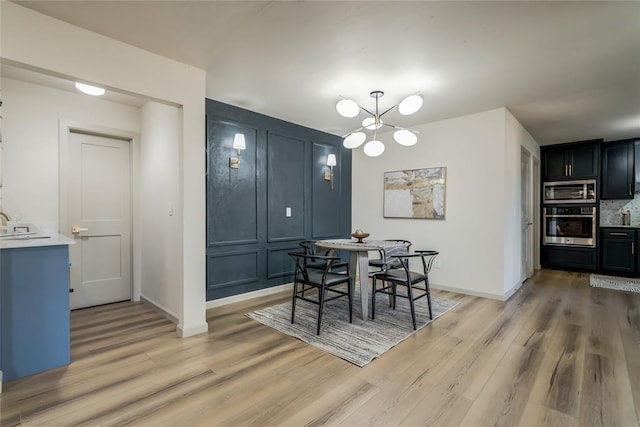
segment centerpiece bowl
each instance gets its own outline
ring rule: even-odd
[[[364,239],[368,237],[369,237],[370,233],[352,233],[352,237],[353,237],[358,240],[357,241],[356,243],[364,243],[363,240]]]

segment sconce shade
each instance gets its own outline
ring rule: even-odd
[[[246,148],[245,140],[245,136],[244,134],[236,133],[234,137],[233,145],[233,149],[242,150]]]
[[[417,137],[414,133],[410,131],[405,129],[401,129],[394,132],[393,136],[396,142],[401,145],[406,146],[411,146],[417,144]]]
[[[360,113],[360,108],[357,103],[351,100],[347,99],[343,99],[336,104],[336,109],[338,113],[344,117],[351,118],[355,117]]]
[[[329,154],[327,158],[327,166],[333,167],[337,165],[336,159],[336,155],[334,154]]]
[[[422,107],[423,103],[423,99],[418,95],[411,95],[402,100],[398,106],[398,110],[400,114],[405,115],[409,115],[414,113],[418,111]]]
[[[364,152],[367,156],[372,157],[377,157],[381,155],[384,151],[385,149],[384,145],[381,141],[375,140],[373,140],[364,145]]]
[[[354,132],[345,138],[343,142],[343,145],[345,148],[352,149],[359,147],[364,142],[366,138],[366,134],[362,132]]]

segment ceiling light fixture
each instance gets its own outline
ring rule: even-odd
[[[104,95],[105,91],[105,89],[77,82],[76,81],[75,86],[75,87],[82,92],[89,95],[95,96],[99,96]]]
[[[354,101],[349,99],[341,99],[336,106],[338,113],[344,117],[353,118],[357,116],[362,110],[371,116],[366,118],[362,122],[362,126],[349,132],[343,136],[343,146],[349,149],[353,149],[358,147],[364,143],[368,136],[362,130],[367,130],[374,131],[373,138],[365,144],[364,149],[365,154],[371,157],[376,157],[380,155],[384,152],[385,148],[384,144],[377,139],[377,132],[382,126],[386,126],[396,129],[393,136],[397,143],[404,146],[410,146],[417,143],[417,131],[382,122],[381,117],[385,114],[397,107],[400,114],[405,115],[409,115],[418,111],[423,106],[423,98],[417,94],[411,95],[405,98],[398,104],[380,113],[379,110],[379,98],[383,97],[385,92],[377,90],[370,92],[370,96],[375,98],[375,112],[372,112],[362,107]]]

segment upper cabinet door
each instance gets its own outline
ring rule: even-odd
[[[593,178],[598,177],[599,165],[599,140],[580,143],[565,144],[543,148],[544,175],[542,180],[546,181]]]
[[[565,179],[568,175],[568,168],[565,156],[566,149],[554,148],[544,152],[544,169],[545,181],[552,181],[558,179]]]
[[[601,199],[633,199],[635,187],[634,160],[634,141],[625,141],[623,142],[607,143],[603,145],[602,152],[602,188]]]
[[[597,144],[587,144],[583,145],[577,145],[573,147],[568,151],[569,163],[569,176],[574,179],[593,178],[598,175],[598,164],[599,160]]]

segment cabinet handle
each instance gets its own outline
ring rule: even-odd
[[[634,244],[634,242],[631,242],[631,254],[634,255],[635,255]]]
[[[608,234],[611,236],[625,236],[625,237],[629,235],[628,233],[620,232],[612,232]]]
[[[569,176],[572,176],[572,166],[570,163],[569,168]]]
[[[563,165],[565,166],[564,171],[564,176],[568,176],[568,166],[567,164]]]
[[[633,194],[632,189],[632,185],[633,184],[629,183],[629,195],[632,196]]]

